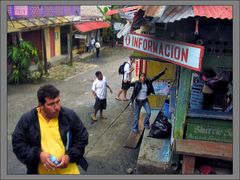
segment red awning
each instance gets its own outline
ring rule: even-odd
[[[92,21],[90,22],[86,22],[75,24],[74,23],[74,27],[79,31],[82,32],[86,32],[98,29],[107,28],[111,26],[112,25],[106,22],[102,22]]]
[[[193,6],[194,15],[197,16],[203,16],[208,18],[212,18],[217,19],[215,18],[226,19],[224,18],[228,19],[232,19],[232,6]]]
[[[132,10],[136,10],[142,6],[130,6],[132,7],[121,8],[123,9],[118,9],[108,10],[106,14],[108,16],[120,13],[121,12],[127,12]]]

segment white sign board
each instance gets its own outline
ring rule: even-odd
[[[204,47],[199,45],[192,44],[183,42],[169,41],[140,34],[128,34],[124,36],[124,38],[123,43],[124,47],[132,49],[149,54],[150,56],[158,58],[178,65],[197,71],[201,71],[202,61],[203,56],[204,52]]]
[[[114,30],[117,30],[115,31],[121,30],[124,26],[124,24],[120,23],[114,23]]]
[[[152,83],[154,89],[155,95],[165,96],[169,94],[168,93],[171,87],[171,82],[169,81],[155,81],[154,83],[153,81],[153,85]]]
[[[86,35],[76,34],[75,33],[75,38],[78,39],[86,39],[87,36]]]
[[[124,26],[117,34],[117,38],[120,38],[126,34],[128,34],[130,31],[131,27],[131,23],[129,22],[127,22]]]

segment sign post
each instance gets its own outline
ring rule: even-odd
[[[150,56],[158,58],[184,67],[193,70],[197,71],[201,71],[202,61],[203,56],[204,52],[204,47],[202,46],[188,43],[164,40],[157,38],[140,34],[128,34],[124,36],[124,41],[123,43],[124,47],[149,54]]]

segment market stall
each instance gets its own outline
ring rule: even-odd
[[[131,33],[124,37],[124,46],[137,51],[132,57],[146,60],[148,68],[147,74],[151,75],[155,73],[155,69],[160,70],[164,63],[171,64],[175,66],[172,70],[176,81],[173,89],[168,97],[170,101],[170,116],[169,120],[172,124],[172,130],[171,144],[165,152],[168,152],[170,158],[177,157],[178,161],[183,174],[193,174],[197,168],[200,169],[197,163],[198,159],[213,159],[213,161],[219,159],[224,164],[225,160],[231,170],[232,152],[232,141],[233,137],[232,132],[232,102],[233,98],[232,93],[232,64],[233,60],[232,53],[232,13],[223,13],[224,11],[231,12],[230,6],[210,6],[190,6],[186,7],[178,6],[171,6],[169,9],[165,7],[165,12],[162,12],[160,17],[154,19],[154,24],[152,27],[155,33],[148,33],[151,35]],[[155,96],[155,105],[152,101],[152,106],[159,109],[163,106],[156,104],[158,97]],[[202,10],[210,14],[201,14],[199,10]],[[211,14],[210,10],[214,10],[219,13]],[[217,149],[219,150],[218,154],[211,153]],[[194,10],[195,15],[190,14],[190,10]],[[169,160],[169,167],[171,167],[173,161]],[[151,140],[146,138],[145,142],[143,137],[143,143]],[[159,146],[160,151],[166,146]],[[154,160],[153,163],[149,162],[149,166],[153,166]],[[141,167],[145,166],[145,159]],[[163,142],[162,138],[158,143]],[[185,12],[185,17],[181,16]],[[142,154],[147,155],[147,151]],[[158,160],[162,159],[161,155]],[[159,62],[159,66],[155,62]],[[207,160],[203,161],[207,164]]]

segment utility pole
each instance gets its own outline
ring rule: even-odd
[[[112,33],[112,49],[114,46],[114,24],[112,23],[114,23],[113,19],[113,15],[111,15],[111,19]],[[113,5],[111,5],[111,11],[113,9]]]
[[[47,64],[46,53],[46,47],[45,36],[44,29],[41,30],[42,36],[42,51],[43,49],[42,53],[42,57],[44,64],[44,68],[45,74],[48,74]]]
[[[70,49],[70,57],[69,55],[70,61],[70,66],[72,66],[72,60],[73,62],[72,58],[73,60],[72,48],[73,50],[72,45],[72,34],[73,36],[72,27],[73,23],[71,21],[70,28],[70,36],[69,34],[70,38],[69,36],[70,47],[69,45]]]

